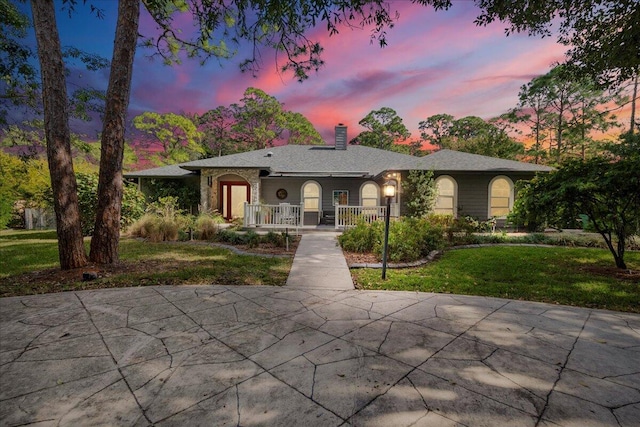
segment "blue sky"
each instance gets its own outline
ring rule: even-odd
[[[477,27],[472,23],[478,12],[472,1],[457,0],[449,11],[434,12],[431,8],[413,5],[409,1],[395,0],[390,5],[401,14],[395,27],[387,32],[388,46],[383,49],[370,43],[368,30],[343,28],[338,36],[329,37],[322,28],[309,33],[324,46],[325,66],[303,83],[298,83],[289,75],[279,75],[273,51],[263,51],[263,66],[257,77],[241,73],[238,67],[245,47],[240,47],[240,55],[234,59],[220,62],[212,61],[201,67],[197,60],[185,60],[182,65],[166,66],[159,60],[149,59],[150,51],[139,47],[136,56],[130,106],[130,117],[146,111],[167,112],[204,112],[218,106],[238,102],[246,88],[252,86],[263,90],[285,104],[285,108],[304,114],[330,142],[334,125],[341,121],[349,126],[349,139],[361,131],[357,122],[372,110],[387,106],[396,110],[414,137],[418,137],[418,122],[433,114],[448,113],[458,118],[470,115],[476,115],[487,119],[505,112],[516,105],[519,88],[536,76],[548,72],[554,62],[562,61],[566,48],[557,44],[554,38],[535,38],[524,35],[504,36],[504,25],[499,23],[486,27]],[[93,0],[93,4],[105,10],[105,17],[101,20],[89,14],[89,7],[80,3],[72,17],[58,7],[57,18],[63,46],[69,45],[110,58],[114,39],[117,2],[109,0]],[[106,88],[107,72],[89,73],[75,70],[69,80],[87,82],[97,87]],[[153,31],[152,21],[143,9],[140,28],[143,34]]]

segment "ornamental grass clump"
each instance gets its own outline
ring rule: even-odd
[[[133,224],[130,228],[130,233],[132,236],[144,238],[153,242],[168,241],[177,241],[180,235],[180,231],[188,230],[191,226],[191,219],[181,210],[177,207],[177,198],[169,196],[161,198],[148,206],[145,215]]]
[[[213,214],[200,214],[196,219],[194,225],[194,230],[196,238],[200,240],[214,240],[217,234],[220,229],[220,224],[224,223],[224,218],[217,212]]]

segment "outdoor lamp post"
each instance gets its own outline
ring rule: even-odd
[[[390,214],[391,200],[395,195],[396,188],[394,183],[388,180],[383,186],[383,193],[386,199],[385,231],[384,237],[383,256],[382,279],[385,280],[386,278],[386,273],[388,253],[388,238],[389,234]]]

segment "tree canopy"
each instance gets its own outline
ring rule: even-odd
[[[530,136],[535,140],[531,152],[537,161],[549,156],[557,163],[566,157],[577,157],[586,158],[588,154],[594,154],[596,147],[592,136],[607,131],[613,127],[618,126],[615,115],[611,114],[612,106],[622,105],[625,100],[620,94],[620,90],[603,90],[592,79],[585,77],[577,78],[568,72],[566,66],[556,66],[547,74],[536,77],[520,89],[518,107],[511,111],[514,121],[528,124],[531,129]],[[548,142],[548,149],[543,148],[545,138]]]
[[[410,133],[404,124],[402,119],[393,108],[383,107],[378,110],[374,110],[367,114],[364,118],[359,121],[359,124],[366,129],[350,141],[351,144],[357,144],[381,149],[390,150],[397,144],[406,140],[410,135]]]
[[[625,269],[624,254],[628,237],[640,233],[640,150],[640,138],[636,135],[626,134],[622,144],[610,146],[608,151],[588,159],[573,159],[565,161],[559,168],[548,174],[538,175],[519,192],[514,211],[511,216],[513,220],[534,229],[544,226],[563,228],[581,214],[586,215],[594,230],[602,236],[613,256],[617,267]]]
[[[228,106],[219,106],[201,115],[196,114],[189,117],[196,125],[201,135],[201,144],[207,155],[219,156],[269,147],[278,144],[324,144],[323,139],[308,119],[299,113],[286,110],[281,102],[274,97],[259,89],[250,87],[246,89],[240,103],[235,103]]]
[[[269,47],[275,49],[280,70],[291,73],[300,81],[307,79],[310,72],[319,70],[325,64],[322,58],[323,48],[320,43],[309,38],[308,33],[315,28],[325,27],[329,35],[338,34],[343,25],[354,27],[366,27],[371,29],[371,40],[382,46],[387,46],[386,30],[393,27],[398,16],[387,0],[278,0],[267,2],[260,0],[237,0],[225,2],[202,2],[198,0],[142,0],[157,25],[157,33],[143,36],[144,45],[152,49],[168,64],[180,62],[180,52],[186,52],[188,57],[198,57],[203,62],[213,58],[229,58],[236,53],[234,48],[241,40],[253,45],[252,54],[241,62],[241,70],[255,73],[261,66],[260,47]],[[421,5],[433,7],[437,10],[450,6],[450,0],[413,0]],[[193,31],[180,31],[174,23],[181,21],[183,16],[193,21]]]
[[[546,0],[542,2],[494,0],[475,0],[482,12],[475,21],[478,25],[487,25],[497,20],[509,23],[506,34],[525,32],[538,36],[551,36],[556,24],[558,42],[569,47],[567,62],[571,69],[581,76],[589,76],[608,86],[632,79],[640,70],[640,3],[636,0]]]
[[[153,112],[146,112],[134,118],[133,122],[135,127],[149,136],[149,143],[159,142],[162,149],[159,153],[162,164],[171,164],[185,162],[198,159],[206,153],[200,142],[202,136],[194,124],[189,118],[172,113],[160,114]]]
[[[508,159],[514,159],[524,152],[524,146],[510,137],[506,130],[494,122],[486,121],[476,116],[469,116],[457,119],[447,114],[440,114],[429,117],[420,122],[421,137],[426,141],[443,148],[483,155]]]

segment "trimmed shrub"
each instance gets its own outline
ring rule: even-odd
[[[384,223],[381,221],[377,221],[371,224],[369,224],[361,218],[355,226],[344,231],[338,238],[340,244],[343,249],[350,252],[362,253],[373,252],[375,247],[382,241],[384,228]]]
[[[432,250],[444,247],[443,232],[442,227],[432,226],[426,219],[404,218],[402,220],[391,222],[389,232],[389,243],[388,252],[390,261],[397,262],[415,261],[428,255]],[[375,251],[382,259],[383,251],[382,238],[380,244],[375,247]]]
[[[390,223],[389,236],[389,259],[394,262],[413,261],[424,257],[435,249],[441,249],[444,245],[443,230],[442,226],[433,226],[427,219],[409,218],[402,218]],[[384,221],[377,221],[371,224],[361,221],[354,227],[345,231],[339,238],[339,242],[344,250],[351,252],[366,253],[375,253],[382,259],[384,232]]]

